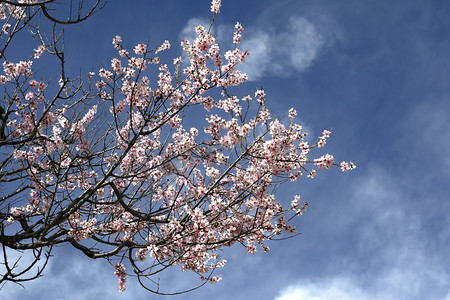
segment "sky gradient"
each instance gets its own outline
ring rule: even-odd
[[[119,294],[113,269],[104,261],[92,261],[69,247],[57,248],[43,278],[25,284],[25,289],[8,283],[0,293],[0,299],[122,299],[190,299],[337,300],[450,299],[450,154],[450,2],[410,0],[389,1],[351,0],[305,0],[249,1],[222,0],[221,12],[216,18],[214,31],[223,49],[230,45],[235,22],[239,21],[244,27],[242,48],[247,48],[251,54],[242,70],[249,74],[249,82],[241,87],[251,93],[261,85],[267,93],[267,105],[276,116],[284,116],[292,106],[298,110],[298,119],[314,142],[324,129],[334,129],[323,151],[335,155],[338,162],[343,160],[356,162],[357,170],[343,174],[338,168],[321,173],[314,179],[303,178],[298,182],[285,185],[277,193],[278,200],[289,201],[297,194],[312,205],[305,214],[294,221],[301,235],[291,239],[269,243],[270,252],[247,255],[244,247],[234,246],[221,254],[229,262],[221,272],[223,280],[190,293],[172,297],[150,295],[129,278],[126,291]],[[114,35],[121,35],[129,48],[149,40],[151,45],[157,46],[167,39],[172,43],[172,49],[165,54],[168,60],[181,55],[180,38],[192,35],[193,26],[210,22],[210,1],[177,1],[111,0],[107,7],[84,23],[69,28],[65,34],[71,73],[87,72],[104,67],[115,55],[111,42]],[[160,278],[166,289],[174,291],[192,285],[193,277],[175,268]]]

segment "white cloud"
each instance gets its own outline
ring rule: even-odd
[[[441,299],[447,295],[450,285],[450,274],[446,265],[446,254],[433,252],[432,244],[440,232],[425,232],[424,221],[419,208],[410,197],[409,191],[402,189],[397,180],[381,167],[369,167],[365,177],[357,185],[348,188],[355,191],[353,197],[349,200],[352,204],[353,210],[342,217],[341,231],[350,231],[355,235],[354,244],[349,246],[349,252],[354,253],[354,259],[342,265],[342,262],[331,262],[332,267],[336,267],[339,263],[342,269],[339,273],[311,280],[294,282],[283,290],[275,300],[318,300],[335,299],[340,300],[353,299],[366,300],[427,299]],[[358,228],[354,228],[354,224],[358,224]]]
[[[33,299],[44,299],[49,300],[66,298],[70,295],[69,299],[82,300],[96,298],[97,295],[103,298],[116,299],[119,295],[117,288],[117,280],[114,276],[114,269],[103,261],[93,261],[71,249],[62,250],[58,249],[52,254],[56,256],[49,259],[49,263],[43,273],[43,277],[24,283],[24,288],[18,285],[11,283],[7,283],[1,293],[5,295],[9,299],[30,298],[31,295]],[[31,252],[25,252],[24,257],[30,256]]]
[[[271,28],[245,28],[243,35],[243,41],[239,48],[245,49],[250,51],[250,55],[244,64],[240,65],[238,68],[249,75],[249,80],[258,80],[266,76],[274,76],[285,77],[294,73],[298,73],[303,71],[310,67],[324,49],[325,41],[324,35],[316,28],[316,26],[305,18],[296,16],[289,19],[288,25],[284,28],[275,29]],[[216,37],[222,50],[230,46],[234,29],[232,25],[220,25],[215,28],[217,33]],[[181,38],[187,37],[190,42],[194,40],[196,36],[193,28],[200,24],[207,28],[209,27],[209,23],[206,19],[192,18],[187,23],[180,33]]]
[[[274,58],[273,55],[273,45],[271,44],[273,41],[273,35],[266,32],[261,31],[257,31],[250,34],[249,33],[249,37],[244,37],[244,41],[241,47],[242,49],[246,49],[250,51],[250,56],[246,60],[246,62],[238,67],[241,71],[245,72],[249,76],[249,80],[257,80],[274,71],[274,69],[271,70],[271,66],[279,68],[279,66],[275,66],[273,62]]]
[[[6,283],[5,288],[0,291],[1,299],[15,299],[56,300],[68,298],[72,300],[104,299],[115,300],[124,300],[149,298],[151,293],[141,287],[136,277],[131,275],[127,277],[126,291],[122,293],[117,289],[118,278],[114,276],[114,268],[103,259],[95,260],[90,259],[68,245],[63,248],[58,248],[51,254],[55,255],[50,260],[43,277],[24,283],[24,287],[10,283]],[[155,280],[160,283],[160,292],[178,292],[190,289],[202,283],[197,275],[192,272],[182,272],[179,267],[175,266],[151,278],[153,282],[142,280],[148,287],[156,289]],[[30,251],[24,254],[25,259],[29,259]],[[156,298],[165,299],[162,295]],[[145,266],[148,260],[141,265]],[[132,268],[128,264],[126,268]],[[128,269],[130,275],[132,271]],[[208,285],[214,287],[216,285]]]
[[[190,18],[184,28],[181,31],[179,35],[180,39],[180,40],[186,37],[191,43],[197,38],[197,36],[195,32],[195,27],[201,24],[204,28],[208,29],[211,22],[204,18]]]
[[[290,19],[290,25],[287,32],[281,35],[281,45],[280,50],[285,51],[290,56],[290,60],[294,68],[301,71],[309,67],[316,58],[324,43],[323,37],[317,30],[314,25],[304,18],[298,17]],[[286,44],[286,48],[282,46],[284,44]]]
[[[302,17],[291,17],[288,26],[282,30],[258,29],[257,30],[249,29],[248,33],[244,31],[243,42],[241,48],[248,49],[251,53],[246,63],[239,68],[248,74],[250,80],[257,80],[268,75],[273,75],[283,77],[288,76],[295,72],[302,72],[312,65],[322,50],[325,43],[324,37],[311,22]]]
[[[338,278],[321,283],[307,282],[302,284],[290,286],[281,292],[280,295],[275,298],[275,300],[347,300],[364,299],[366,298],[363,292],[350,280],[343,278]]]

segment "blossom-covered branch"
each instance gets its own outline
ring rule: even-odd
[[[53,245],[71,245],[91,258],[109,259],[119,280],[119,291],[125,290],[127,275],[134,274],[142,284],[142,278],[150,278],[172,266],[198,273],[202,284],[207,281],[214,283],[221,279],[212,273],[227,263],[217,255],[219,250],[237,243],[245,246],[247,253],[252,254],[268,240],[285,232],[294,233],[290,220],[303,213],[309,203],[301,204],[299,195],[287,206],[277,201],[273,192],[280,184],[315,174],[314,167],[327,169],[334,165],[334,157],[328,154],[315,159],[310,157],[315,148],[324,146],[331,132],[326,130],[313,146],[309,145],[301,125],[296,122],[296,111],[291,109],[286,120],[274,118],[268,110],[265,90],[259,89],[245,95],[235,95],[233,87],[245,84],[247,75],[238,70],[250,52],[238,48],[244,28],[237,22],[233,39],[234,47],[227,51],[222,50],[210,30],[199,25],[195,29],[197,37],[194,41],[182,40],[181,46],[186,55],[169,62],[162,62],[158,53],[171,49],[169,41],[152,49],[148,44],[139,44],[130,49],[119,35],[111,41],[118,54],[110,59],[111,66],[75,79],[66,74],[63,47],[57,35],[47,42],[38,27],[34,34],[42,43],[30,52],[30,59],[14,62],[3,58],[3,73],[0,78],[3,90],[0,114],[0,145],[2,156],[0,167],[0,185],[3,193],[0,199],[0,242],[5,253],[10,249],[29,250],[35,255],[35,262],[27,271],[31,270],[46,250],[48,259]],[[35,79],[33,67],[42,55],[53,56],[61,66],[58,85]],[[15,20],[21,24],[28,21],[33,7],[24,8],[9,4],[1,6],[0,15],[3,20]],[[25,274],[16,262],[11,264],[5,254],[4,262],[6,269],[0,281],[19,281]],[[220,1],[213,0],[210,8],[214,15],[220,12]],[[339,165],[344,172],[355,167],[353,163],[343,162]],[[161,294],[159,285],[144,287]]]

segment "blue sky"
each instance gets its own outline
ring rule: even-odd
[[[221,254],[229,263],[221,270],[222,282],[171,299],[261,299],[265,300],[384,299],[450,299],[450,206],[449,202],[450,156],[450,3],[446,1],[305,0],[251,1],[222,0],[221,14],[216,17],[215,32],[224,46],[232,39],[233,26],[238,20],[244,27],[242,46],[252,53],[243,69],[250,75],[250,82],[244,87],[250,93],[262,85],[267,92],[267,104],[275,115],[282,116],[293,106],[298,110],[298,118],[312,137],[317,137],[323,129],[334,128],[325,150],[340,160],[352,160],[358,165],[355,171],[342,174],[338,168],[320,174],[317,178],[285,185],[277,194],[278,199],[291,200],[296,193],[312,205],[295,223],[301,235],[295,238],[268,244],[272,251],[249,256],[241,246],[228,249]],[[111,43],[112,37],[118,33],[130,47],[149,40],[156,47],[166,39],[172,42],[170,57],[180,56],[179,38],[190,34],[192,25],[210,20],[209,1],[121,1],[111,0],[105,9],[89,20],[68,30],[66,38],[72,73],[99,70],[115,55]],[[56,250],[44,278],[25,284],[26,289],[8,284],[0,293],[3,299],[60,299],[69,295],[68,299],[164,299],[168,297],[149,295],[129,279],[127,292],[117,293],[117,281],[110,266],[104,261],[92,261],[67,247]],[[190,285],[192,277],[175,268],[162,279],[172,291]]]

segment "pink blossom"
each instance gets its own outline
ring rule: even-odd
[[[35,53],[34,54],[34,58],[37,59],[41,56],[46,49],[44,45],[39,45],[37,49],[34,49]]]
[[[120,56],[121,57],[125,57],[129,54],[126,50],[122,49],[118,51],[118,52]]]
[[[112,79],[113,73],[109,71],[102,68],[102,69],[99,70],[99,76],[104,79],[108,82],[112,82]],[[102,84],[99,86],[98,84],[97,87],[98,88],[100,89],[106,86],[106,84]]]
[[[220,281],[221,279],[222,281],[222,276],[218,275],[216,276],[214,276],[210,278],[210,282],[212,283],[216,283]]]
[[[31,92],[29,92],[25,95],[25,99],[28,100],[32,100],[30,99],[34,98],[34,93],[30,91]]]
[[[32,76],[33,72],[32,74],[31,67],[33,62],[31,61],[21,61],[15,65],[16,69],[17,75],[22,74],[26,76]]]
[[[38,87],[38,92],[41,93],[46,89],[47,85],[45,83],[39,82]]]
[[[265,95],[265,91],[261,89],[257,89],[257,91],[255,93],[255,97],[260,97],[256,100],[259,102],[263,103],[265,99],[266,93]]]
[[[247,245],[246,248],[248,254],[255,254],[256,252],[256,246],[252,245]]]
[[[61,162],[61,167],[65,168],[69,167],[69,166],[72,161],[73,160],[69,157],[67,158],[62,161]]]
[[[221,0],[212,0],[211,9],[211,13],[212,11],[215,15],[216,14],[220,13]]]
[[[118,58],[113,58],[111,61],[111,66],[116,74],[120,74],[122,73],[122,69],[121,62]]]
[[[16,67],[14,63],[4,61],[3,64],[3,69],[7,77],[11,78],[17,75]]]
[[[330,136],[331,132],[332,131],[324,130],[323,133],[323,137],[328,138]]]
[[[146,257],[147,255],[147,251],[148,253],[147,249],[143,248],[141,248],[136,251],[136,258],[140,261],[144,261],[148,258]]]
[[[1,6],[0,9],[0,19],[3,20],[7,18],[5,7],[6,6]]]
[[[160,46],[156,49],[155,54],[156,54],[167,49],[170,49],[171,46],[169,41],[168,40],[164,40],[166,41]]]
[[[135,46],[134,51],[137,55],[141,55],[145,54],[146,50],[147,50],[147,46],[144,44],[139,44]]]
[[[101,90],[102,89],[106,87],[107,86],[106,82],[102,81],[104,80],[100,80],[96,82],[96,85],[97,89]]]
[[[292,107],[289,111],[289,118],[294,119],[297,114],[297,111],[293,108]]]
[[[9,30],[11,26],[11,24],[7,23],[5,23],[2,28],[2,32],[5,34],[9,34]]]
[[[220,171],[213,167],[207,167],[206,174],[206,176],[213,178],[217,178],[218,177],[220,173],[218,172]]]
[[[233,39],[233,43],[236,44],[240,43],[242,41],[242,37],[240,33],[239,32],[235,32],[234,35]]]
[[[182,61],[182,58],[180,57],[178,57],[173,60],[173,64],[179,66]]]
[[[352,162],[348,163],[344,161],[340,163],[340,167],[343,172],[355,169],[356,167],[357,166],[353,163]]]
[[[294,198],[295,199],[291,202],[291,206],[293,209],[297,209],[299,205],[300,200],[300,196],[296,195]]]
[[[129,65],[131,68],[135,68],[134,67],[141,71],[144,71],[146,68],[146,60],[145,60],[142,58],[136,58],[134,57],[129,60]]]
[[[241,42],[242,41],[242,37],[241,32],[244,30],[242,26],[238,21],[235,25],[235,28],[238,29],[234,32],[233,43],[237,44]]]
[[[32,88],[36,88],[38,85],[40,83],[33,79],[29,81],[30,87]]]
[[[21,215],[23,213],[21,209],[17,207],[12,207],[11,210],[11,214],[12,212],[13,216],[17,217]]]
[[[317,174],[315,170],[311,170],[308,175],[307,177],[310,178],[314,178]]]
[[[121,263],[116,263],[114,266],[116,270],[114,273],[114,274],[116,277],[120,277],[118,281],[118,289],[121,293],[122,292],[126,290],[126,286],[125,286],[127,274],[126,273],[124,265]]]
[[[114,48],[119,49],[120,49],[121,45],[120,47],[120,42],[121,44],[122,40],[121,36],[116,35],[113,39],[112,45],[113,43],[114,47]]]
[[[244,30],[242,26],[239,22],[237,22],[234,27],[236,28],[238,32],[242,32]]]
[[[87,140],[83,138],[82,138],[80,142],[77,146],[76,149],[79,151],[83,151],[88,150],[89,144]]]
[[[334,162],[334,158],[332,155],[326,154],[317,159],[314,160],[315,165],[320,169],[324,169],[322,168],[328,169],[332,166]]]

